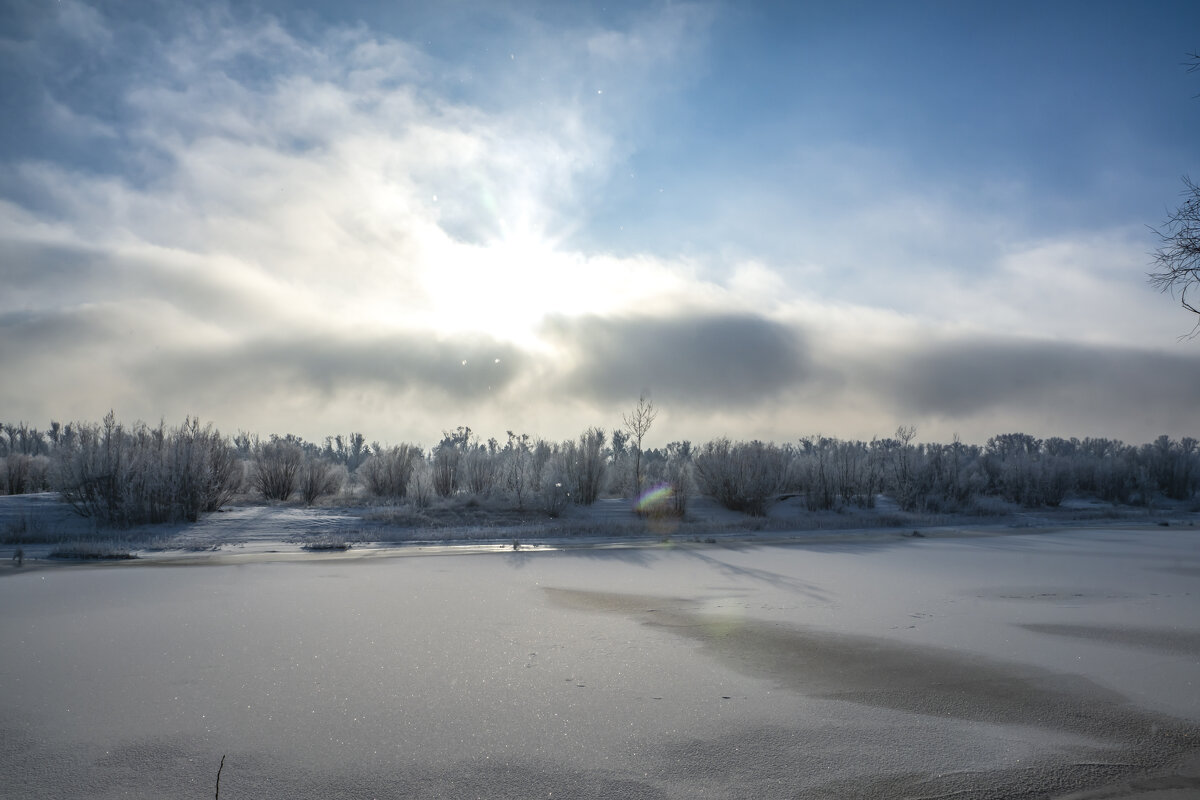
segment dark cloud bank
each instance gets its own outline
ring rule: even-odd
[[[558,375],[564,391],[618,404],[648,387],[664,403],[712,412],[796,404],[810,426],[823,424],[812,412],[835,411],[844,404],[875,410],[877,432],[886,433],[900,421],[972,422],[996,433],[1015,428],[1065,435],[1126,435],[1133,429],[1187,435],[1199,433],[1200,416],[1193,398],[1200,396],[1200,349],[1181,344],[1176,352],[996,337],[896,340],[888,349],[861,349],[841,358],[831,355],[846,349],[820,330],[790,326],[750,314],[710,314],[667,317],[591,317],[551,320],[547,334],[568,353],[566,370]]]
[[[1158,434],[1200,435],[1200,345],[1178,342],[1176,352],[999,338],[897,341],[886,349],[849,349],[822,332],[749,314],[683,313],[667,316],[557,317],[547,320],[541,332],[551,351],[533,353],[482,334],[439,337],[425,331],[366,337],[347,331],[321,334],[283,330],[269,337],[235,333],[224,343],[192,341],[176,330],[157,338],[148,328],[130,333],[119,309],[81,308],[44,313],[12,312],[0,315],[0,358],[15,375],[40,376],[33,384],[7,380],[0,397],[9,413],[35,420],[63,417],[55,399],[102,387],[115,373],[150,416],[189,412],[207,416],[217,409],[236,426],[240,409],[250,418],[266,398],[286,398],[292,416],[279,424],[324,430],[323,415],[346,396],[404,397],[413,411],[412,425],[453,424],[498,409],[497,402],[524,409],[534,433],[556,436],[593,424],[610,425],[644,389],[694,438],[755,435],[785,440],[820,429],[833,436],[886,435],[899,423],[918,423],[924,432],[961,431],[969,439],[1017,429],[1040,435],[1110,436],[1143,442]],[[706,418],[736,419],[770,408],[771,430],[708,430]],[[857,431],[833,430],[825,419],[847,420],[847,413],[861,414]],[[97,416],[122,399],[95,396]],[[396,420],[362,419],[362,428],[387,427]],[[21,385],[38,385],[41,397],[24,396]],[[597,418],[571,417],[590,407]]]
[[[1167,352],[1061,342],[1010,340],[995,338],[911,345],[886,362],[871,364],[866,381],[893,398],[896,412],[909,415],[936,415],[952,418],[1025,409],[1027,413],[1038,411],[1052,416],[1077,415],[1082,418],[1107,418],[1118,423],[1122,418],[1141,417],[1194,426],[1200,419],[1194,399],[1200,395],[1200,347]]]
[[[661,401],[704,408],[750,405],[812,380],[814,368],[806,335],[801,331],[764,318],[746,314],[707,314],[664,317],[647,316],[558,318],[548,320],[544,333],[565,352],[565,370],[556,376],[563,391],[607,402],[624,402],[645,390],[652,390]]]
[[[445,396],[468,402],[478,400],[506,387],[519,373],[524,356],[512,346],[484,336],[438,339],[423,333],[363,339],[324,337],[277,338],[253,340],[234,346],[184,353],[166,364],[145,363],[139,378],[166,391],[172,386],[199,381],[226,386],[327,396],[340,390],[370,388],[401,393],[424,392],[431,402],[441,402]]]

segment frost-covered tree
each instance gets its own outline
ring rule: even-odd
[[[492,493],[500,480],[501,468],[501,460],[498,442],[493,438],[485,445],[477,441],[467,443],[463,449],[463,473],[465,489],[477,497],[487,497]]]
[[[0,459],[0,490],[11,495],[45,491],[50,488],[49,477],[50,458],[44,455],[33,456],[22,453],[14,453]]]
[[[623,415],[623,420],[633,463],[633,492],[636,497],[641,494],[643,486],[642,457],[643,453],[643,440],[659,413],[644,392],[640,397],[637,405],[630,413]]]
[[[506,432],[508,439],[502,454],[502,472],[506,489],[513,494],[518,510],[523,510],[525,499],[533,488],[534,483],[532,475],[533,455],[528,434],[517,435],[511,430]]]
[[[551,461],[557,452],[557,444],[538,437],[531,448],[531,485],[534,492],[540,492],[544,487]]]
[[[453,432],[443,432],[443,439],[434,449],[433,472],[433,488],[439,497],[448,497],[457,492],[461,484],[463,455],[471,439],[472,430],[468,427],[461,426]]]
[[[565,442],[562,448],[566,473],[570,488],[572,500],[578,505],[592,505],[604,490],[607,469],[608,453],[605,448],[607,440],[606,432],[602,428],[590,427],[580,436],[578,442]]]
[[[568,442],[563,446],[552,450],[546,462],[544,475],[540,493],[543,509],[548,516],[555,518],[561,515],[572,498],[572,493],[568,478],[567,461],[572,455],[573,443]]]
[[[421,457],[414,462],[408,485],[407,498],[418,508],[426,508],[430,506],[434,497],[433,480],[433,468],[431,463],[428,459]]]
[[[675,516],[683,517],[686,513],[693,482],[692,473],[692,443],[685,440],[668,443],[666,447],[666,484],[671,490],[670,504]]]

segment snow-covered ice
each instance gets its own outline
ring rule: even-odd
[[[1062,796],[1073,790],[1120,782],[1148,774],[1186,793],[1200,788],[1175,761],[1193,755],[1200,718],[1200,535],[1193,528],[1151,528],[955,538],[826,541],[822,544],[686,546],[274,562],[255,556],[227,565],[120,565],[7,571],[0,583],[2,796],[207,797],[224,753],[221,797],[773,797]]]

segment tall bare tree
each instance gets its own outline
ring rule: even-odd
[[[1160,228],[1154,229],[1161,242],[1153,257],[1154,272],[1149,273],[1150,283],[1164,292],[1174,293],[1178,290],[1182,307],[1195,314],[1200,315],[1200,309],[1186,298],[1188,289],[1200,284],[1200,186],[1185,176],[1183,180],[1185,185],[1184,200]],[[1200,321],[1198,321],[1195,333],[1200,333]]]
[[[629,414],[624,414],[623,419],[632,447],[634,462],[634,496],[640,496],[642,490],[642,466],[643,438],[649,430],[657,416],[658,412],[651,401],[642,393],[635,409]]]
[[[1161,242],[1153,256],[1152,263],[1154,269],[1148,276],[1150,283],[1164,292],[1174,294],[1178,289],[1181,305],[1188,311],[1200,317],[1200,309],[1187,299],[1186,291],[1200,284],[1200,187],[1186,175],[1182,178],[1184,184],[1183,199],[1177,209],[1171,213],[1161,227],[1154,229]],[[1189,55],[1188,72],[1200,72],[1200,50]],[[1191,333],[1194,337],[1200,333],[1200,319]]]

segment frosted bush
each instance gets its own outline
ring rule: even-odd
[[[434,476],[432,464],[423,457],[414,462],[407,489],[407,496],[416,508],[427,508],[431,505],[434,494],[433,480]]]
[[[422,448],[409,444],[401,444],[383,449],[367,458],[359,468],[358,473],[370,495],[377,497],[400,500],[406,497],[413,472],[415,463],[423,457]]]
[[[305,505],[311,506],[321,497],[335,494],[341,490],[347,474],[346,468],[339,464],[334,464],[322,458],[310,457],[305,459],[300,470],[298,483],[300,496]]]
[[[705,443],[694,456],[695,473],[702,492],[710,495],[727,508],[757,516],[765,516],[768,500],[778,492],[786,471],[785,453],[773,443],[766,444],[759,441],[731,443],[726,437]]]
[[[33,456],[22,453],[13,453],[0,461],[0,492],[11,494],[21,494],[45,491],[50,488],[49,477],[49,458],[43,455]]]
[[[608,453],[605,448],[607,438],[604,429],[592,427],[580,435],[578,443],[565,442],[562,448],[564,468],[572,499],[577,505],[592,505],[604,489],[607,472]]]
[[[51,483],[78,513],[105,524],[121,526],[174,521],[195,521],[201,512],[216,511],[236,492],[241,482],[241,468],[227,440],[210,426],[201,427],[198,421],[190,418],[178,428],[168,430],[163,423],[153,429],[140,422],[127,429],[109,413],[101,425],[78,423],[69,442],[56,448],[51,471]]]
[[[304,457],[302,449],[296,443],[283,439],[277,439],[264,444],[260,444],[255,448],[253,469],[251,481],[254,487],[268,500],[286,501],[295,491],[300,470]]]

